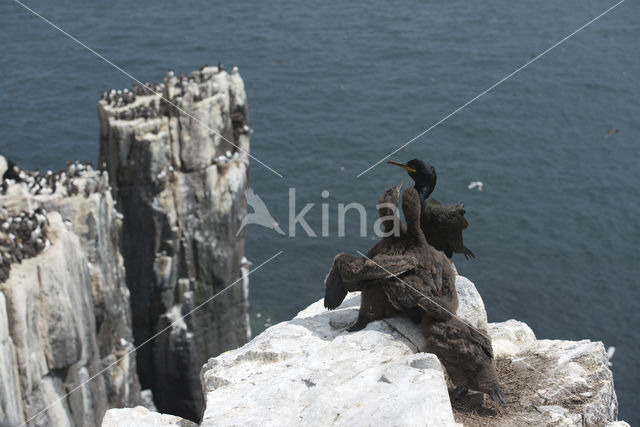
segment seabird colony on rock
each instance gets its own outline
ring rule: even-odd
[[[28,171],[20,168],[10,159],[7,163],[7,169],[2,177],[2,183],[0,187],[0,194],[7,195],[16,186],[34,196],[69,196],[80,195],[88,198],[92,192],[102,192],[108,190],[107,179],[90,181],[83,179],[84,173],[94,171],[90,163],[68,162],[66,168],[55,172],[49,170],[43,173],[36,171]],[[50,245],[47,235],[48,220],[45,208],[40,206],[34,209],[13,214],[4,208],[0,208],[0,282],[5,281],[9,275],[11,264],[36,256]]]
[[[100,102],[107,104],[114,112],[114,117],[118,120],[152,119],[170,115],[169,111],[172,107],[169,102],[174,105],[178,105],[188,92],[192,102],[200,102],[206,97],[202,95],[209,92],[204,87],[198,86],[212,79],[214,75],[223,73],[222,62],[216,67],[204,66],[199,69],[188,74],[180,73],[176,76],[174,70],[169,70],[163,83],[147,82],[140,84],[134,84],[131,90],[127,89],[112,89],[102,92]],[[234,131],[245,134],[254,133],[244,118],[241,123],[234,122]],[[231,74],[238,74],[238,67],[234,66]],[[160,99],[152,95],[161,95]]]
[[[455,272],[449,259],[454,251],[473,258],[473,253],[463,246],[461,232],[467,226],[462,205],[444,206],[435,201],[429,202],[428,197],[435,186],[436,177],[434,168],[426,163],[416,159],[404,164],[393,163],[404,168],[415,181],[415,187],[406,189],[402,197],[402,209],[407,223],[405,227],[395,215],[401,187],[391,187],[385,190],[377,206],[385,235],[369,250],[366,257],[361,258],[342,253],[336,256],[325,281],[325,307],[333,310],[341,304],[348,292],[362,291],[362,300],[357,321],[347,330],[351,332],[364,328],[367,323],[404,312],[416,323],[420,323],[427,345],[425,350],[436,354],[445,368],[454,387],[451,392],[452,401],[462,396],[470,389],[486,393],[494,401],[507,403],[498,381],[490,338],[483,332],[457,317],[458,300],[455,285]],[[425,225],[425,218],[433,222]]]
[[[2,178],[2,182],[0,189],[1,194],[6,194],[10,186],[15,184],[19,185],[33,195],[49,195],[59,192],[63,192],[67,195],[75,195],[79,193],[79,188],[75,183],[73,178],[81,177],[85,171],[92,171],[93,167],[88,163],[72,162],[68,162],[66,169],[62,169],[55,172],[50,170],[43,173],[37,171],[27,171],[19,168],[13,161],[9,160],[7,169]],[[91,189],[85,188],[85,193]]]
[[[12,263],[19,263],[25,259],[32,258],[50,246],[50,242],[47,238],[47,231],[48,221],[46,215],[46,211],[42,208],[37,208],[28,212],[23,211],[16,215],[11,216],[6,209],[0,208],[0,283],[5,281],[8,277]]]

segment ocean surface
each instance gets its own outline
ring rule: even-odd
[[[616,3],[592,0],[554,2],[493,0],[324,2],[210,2],[153,0],[97,2],[28,0],[27,5],[140,80],[160,81],[169,69],[186,72],[222,61],[227,69],[237,65],[245,81],[250,110],[252,154],[283,175],[282,179],[256,162],[251,165],[251,184],[288,235],[253,225],[248,230],[246,252],[255,267],[282,249],[286,252],[251,275],[251,315],[254,334],[273,323],[285,320],[323,296],[323,281],[335,253],[365,251],[372,245],[375,204],[385,186],[411,182],[403,170],[382,163],[357,179],[357,175]],[[640,229],[638,215],[640,196],[640,4],[628,0],[392,156],[397,162],[419,157],[432,163],[439,173],[434,197],[443,202],[465,202],[469,224],[464,243],[476,253],[477,260],[454,257],[458,271],[473,280],[484,299],[490,322],[517,318],[531,326],[539,338],[598,340],[617,348],[612,361],[621,419],[640,424],[638,389],[640,381]],[[133,81],[11,0],[0,1],[0,153],[26,168],[59,169],[69,160],[97,161],[99,132],[96,104],[102,89],[130,87]],[[338,237],[338,203],[360,202],[368,208],[367,237],[360,237],[359,216],[352,210],[346,216],[346,237]],[[289,188],[296,188],[296,215],[308,203],[314,204],[305,218],[318,237],[309,237],[298,224],[293,237],[289,235]],[[322,203],[328,206],[329,236],[322,237]],[[483,181],[483,191],[467,189],[472,181]],[[605,138],[608,129],[620,130]]]

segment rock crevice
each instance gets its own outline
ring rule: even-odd
[[[139,95],[104,95],[99,104],[100,129],[100,162],[108,172],[115,197],[124,216],[122,246],[126,269],[126,280],[131,293],[135,342],[142,343],[176,321],[170,329],[136,352],[141,385],[152,389],[158,410],[196,420],[200,417],[203,405],[198,368],[211,356],[244,344],[250,337],[248,317],[248,285],[246,281],[231,288],[182,321],[177,320],[241,277],[244,251],[244,232],[236,235],[246,211],[245,190],[248,184],[249,146],[247,105],[243,82],[236,70],[230,74],[215,67],[205,67],[188,75],[168,75],[163,83],[153,85],[157,95],[136,87],[132,92]]]

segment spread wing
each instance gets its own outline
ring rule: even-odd
[[[344,257],[339,267],[340,274],[343,282],[356,282],[386,279],[392,277],[398,276],[416,267],[418,262],[415,257],[407,256],[379,254],[370,259],[353,257],[347,263]]]
[[[335,257],[329,273],[325,279],[325,293],[324,304],[326,308],[331,309],[337,308],[342,302],[348,292],[362,291],[376,282],[399,276],[416,267],[417,263],[416,257],[380,254],[370,259],[356,257],[342,252]]]
[[[452,301],[443,298],[442,274],[438,274],[438,271],[431,271],[421,268],[417,268],[398,278],[390,279],[386,280],[383,284],[384,289],[388,299],[395,308],[402,311],[407,311],[418,308],[428,316],[441,321],[448,320],[451,316],[455,314],[455,307],[452,306]],[[433,266],[437,270],[441,266]]]
[[[459,253],[463,253],[467,259],[476,257],[471,250],[465,247],[463,243],[462,231],[468,227],[468,223],[465,217],[464,205],[460,203],[453,205],[444,205],[433,199],[429,198],[422,203],[421,222],[421,226],[429,243],[437,249],[444,251],[450,258],[453,252]]]

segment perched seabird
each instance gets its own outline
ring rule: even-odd
[[[462,231],[469,226],[464,216],[465,212],[463,203],[452,205],[444,205],[429,197],[436,185],[437,175],[434,166],[417,159],[413,159],[405,164],[389,161],[387,163],[401,167],[406,170],[415,183],[414,187],[420,196],[422,211],[420,219],[422,230],[429,244],[439,250],[443,251],[449,259],[455,253],[463,253],[467,259],[475,258],[474,253],[463,245]]]
[[[507,402],[498,381],[491,341],[487,336],[456,316],[451,317],[445,321],[434,319],[427,314],[423,316],[421,327],[426,340],[425,351],[435,354],[443,365],[451,381],[455,387],[451,394],[452,401],[466,394],[469,388],[486,393],[494,401],[503,403]]]
[[[370,321],[386,317],[390,313],[420,308],[421,328],[426,340],[425,350],[437,355],[456,388],[452,391],[452,400],[463,395],[471,388],[488,394],[492,400],[507,403],[498,382],[491,342],[488,337],[455,315],[458,303],[455,285],[455,274],[448,259],[440,252],[428,245],[420,226],[421,201],[416,189],[408,188],[403,195],[402,207],[407,225],[398,237],[385,237],[370,250],[371,259],[352,257],[346,254],[338,254],[326,281],[325,306],[331,308],[346,295],[346,291],[356,287],[362,288],[363,300],[357,322],[347,330],[352,331],[361,329]],[[381,201],[393,203],[393,192],[388,189]],[[387,218],[386,212],[379,207],[379,216]],[[383,224],[388,231],[389,222]]]
[[[365,327],[369,322],[396,314],[400,311],[406,311],[415,322],[420,320],[420,311],[430,312],[433,317],[445,319],[456,313],[458,302],[455,286],[455,274],[448,259],[440,252],[428,245],[420,226],[421,205],[418,193],[415,189],[409,188],[403,193],[402,208],[407,224],[406,228],[393,220],[395,212],[390,206],[396,206],[400,187],[391,187],[385,191],[378,205],[379,214],[383,221],[385,236],[370,249],[365,259],[342,253],[335,257],[334,262],[325,282],[325,307],[333,309],[339,306],[348,291],[362,291],[362,301],[358,319],[348,330],[356,331]],[[397,233],[391,233],[392,227],[399,228]]]
[[[616,349],[614,346],[609,346],[611,347],[608,347],[606,352],[607,358],[607,362],[608,366],[612,366],[612,364],[611,360],[613,357],[615,353]]]
[[[16,182],[22,182],[23,180],[20,174],[20,169],[13,161],[9,160],[7,161],[8,165],[8,166],[2,177],[3,180],[10,179]]]

